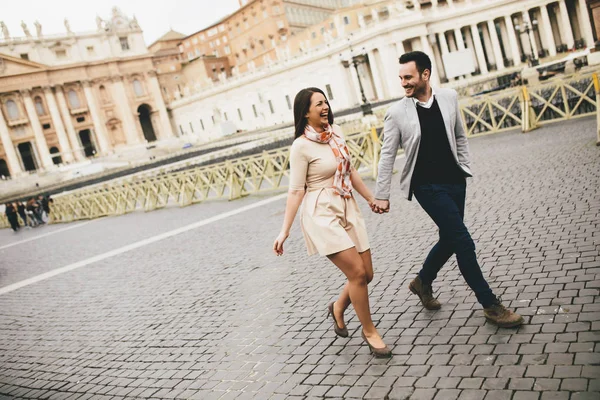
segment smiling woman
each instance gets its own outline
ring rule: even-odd
[[[301,214],[301,228],[309,255],[318,253],[328,258],[347,277],[347,282],[337,301],[329,303],[328,310],[333,320],[333,330],[339,336],[346,338],[349,334],[344,322],[344,312],[351,302],[362,325],[362,337],[375,357],[391,357],[391,352],[382,339],[374,325],[370,313],[367,284],[373,279],[373,269],[369,243],[365,223],[353,193],[354,188],[370,205],[375,200],[373,195],[351,163],[350,153],[340,127],[334,124],[333,113],[324,92],[316,87],[302,89],[296,96],[294,102],[295,140],[290,151],[290,182],[283,226],[273,245],[273,250],[278,257],[285,253],[283,247],[301,203],[305,202]]]

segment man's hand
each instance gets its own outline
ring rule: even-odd
[[[382,214],[385,213],[389,212],[390,204],[389,200],[382,200],[376,199],[370,203],[371,208],[374,213]]]

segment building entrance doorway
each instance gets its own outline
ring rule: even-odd
[[[138,110],[139,119],[145,139],[149,142],[152,142],[157,140],[155,132],[152,124],[151,117],[151,113],[150,106],[146,104],[143,104],[138,107],[137,112]]]
[[[86,157],[92,157],[96,154],[96,150],[91,138],[91,132],[88,128],[79,132],[79,137]]]
[[[7,164],[5,160],[4,159],[0,159],[0,178],[5,177],[10,177],[10,172]]]
[[[35,163],[35,157],[32,146],[30,142],[26,142],[18,144],[18,150],[20,154],[24,169],[27,171],[37,171],[36,161]]]

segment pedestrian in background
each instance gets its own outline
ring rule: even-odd
[[[5,205],[5,214],[14,232],[18,231],[19,227],[18,219],[17,215],[17,211],[13,205],[12,203],[8,202]]]

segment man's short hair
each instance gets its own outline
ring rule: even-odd
[[[411,62],[415,62],[417,69],[421,75],[425,69],[429,70],[431,75],[432,65],[431,60],[429,56],[425,53],[421,51],[414,51],[403,54],[399,59],[399,64],[405,64]]]

